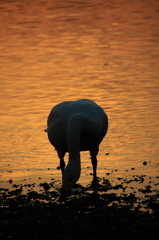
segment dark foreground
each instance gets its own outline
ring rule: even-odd
[[[148,188],[146,193],[147,198],[140,200],[133,194],[117,196],[115,193],[107,193],[108,188],[112,188],[108,181],[104,179],[99,191],[91,191],[79,185],[73,190],[65,203],[60,203],[56,200],[59,198],[59,192],[53,187],[53,183],[48,184],[46,183],[40,184],[44,191],[36,192],[33,188],[23,195],[23,186],[15,186],[13,191],[6,189],[0,189],[1,196],[0,215],[0,239],[36,239],[51,240],[59,239],[78,240],[85,239],[89,240],[98,239],[108,239],[115,239],[138,240],[136,239],[145,240],[143,239],[152,240],[159,239],[159,194],[156,192],[154,196],[148,194]],[[143,204],[147,210],[140,211]],[[122,185],[118,185],[113,188],[116,189],[122,187]]]

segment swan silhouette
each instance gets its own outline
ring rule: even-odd
[[[51,144],[54,146],[60,160],[60,168],[62,172],[62,192],[66,192],[77,182],[80,177],[81,167],[80,155],[80,151],[90,151],[90,153],[93,169],[93,179],[92,184],[96,184],[97,182],[96,167],[97,169],[97,155],[99,150],[99,146],[102,140],[107,133],[108,125],[108,118],[106,114],[102,108],[94,102],[90,100],[86,99],[82,99],[75,101],[69,101],[63,102],[53,107],[48,117],[47,124],[47,129],[45,130],[48,134],[48,138]],[[67,166],[65,167],[64,157],[66,152],[70,153]]]

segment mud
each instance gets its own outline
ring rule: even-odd
[[[94,189],[90,186],[84,187],[78,184],[71,190],[67,199],[65,202],[59,203],[60,190],[57,186],[57,182],[53,180],[52,182],[48,183],[45,182],[38,185],[39,191],[35,191],[36,184],[17,185],[10,181],[12,185],[12,190],[1,188],[0,191],[1,196],[0,203],[1,220],[0,229],[0,239],[70,239],[116,239],[120,238],[125,239],[158,239],[159,235],[159,192],[156,190],[152,190],[150,185],[138,190],[143,193],[143,197],[137,197],[135,193],[128,194],[124,193],[125,185],[129,185],[133,181],[143,181],[143,176],[137,176],[128,181],[122,178],[118,179],[120,183],[116,185],[112,186],[111,182],[107,179],[100,179],[98,188]],[[114,193],[119,189],[123,190],[121,194]]]

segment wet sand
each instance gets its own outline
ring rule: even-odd
[[[71,191],[66,201],[62,203],[58,202],[60,191],[55,180],[49,183],[44,182],[39,184],[39,191],[35,191],[35,184],[15,185],[10,179],[10,185],[12,186],[12,190],[2,188],[0,189],[1,197],[1,206],[0,210],[1,214],[0,235],[1,239],[59,239],[119,239],[145,239],[149,240],[158,239],[159,235],[159,193],[155,190],[151,190],[151,185],[147,186],[143,189],[139,190],[144,194],[144,198],[140,198],[136,197],[135,193],[124,194],[124,179],[121,179],[119,184],[112,186],[109,180],[102,178],[99,182],[100,186],[96,189],[92,189],[90,186],[84,187],[78,184]],[[139,176],[131,180],[143,182],[143,176]],[[115,190],[122,189],[123,194],[116,194]],[[109,193],[111,189],[115,193]]]

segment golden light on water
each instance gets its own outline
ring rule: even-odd
[[[114,181],[119,177],[127,175],[146,175],[156,181],[158,176],[159,136],[158,124],[159,114],[159,100],[158,96],[159,88],[159,18],[157,1],[136,2],[137,4],[125,1],[124,5],[116,2],[112,5],[106,1],[102,1],[99,5],[94,1],[79,8],[75,3],[70,5],[63,1],[58,2],[50,1],[44,6],[41,1],[29,2],[29,6],[24,2],[3,3],[1,7],[0,20],[1,35],[0,36],[1,47],[0,67],[1,71],[0,82],[1,86],[0,97],[1,104],[0,115],[0,123],[1,167],[0,180],[2,185],[11,178],[15,181],[25,178],[39,178],[48,179],[52,178],[61,179],[61,173],[56,169],[59,161],[55,151],[49,143],[46,135],[43,131],[46,127],[47,116],[52,107],[58,103],[67,100],[74,100],[82,98],[88,98],[95,101],[104,108],[109,118],[109,131],[101,146],[98,158],[99,159],[98,172],[99,177],[106,177]],[[88,153],[82,153],[82,172],[80,183],[86,185],[91,181],[91,164]],[[147,165],[143,166],[145,160]]]

